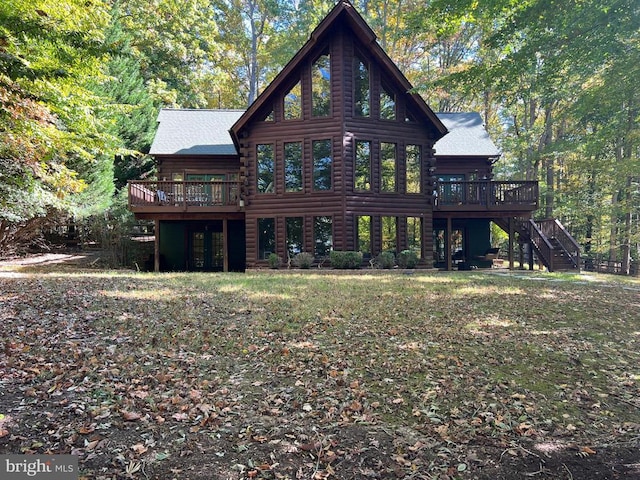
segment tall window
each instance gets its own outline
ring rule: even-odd
[[[302,118],[302,97],[301,82],[298,82],[284,97],[284,120],[298,119]]]
[[[422,219],[418,217],[407,217],[407,233],[408,245],[409,249],[413,251],[421,258],[422,240]]]
[[[286,220],[286,234],[287,250],[290,257],[302,252],[303,244],[303,217],[288,217]]]
[[[389,143],[381,142],[380,147],[380,157],[381,179],[381,186],[380,188],[382,192],[396,192],[396,143]]]
[[[275,252],[275,222],[273,218],[258,218],[258,239],[259,237],[258,253],[259,259],[267,259],[270,254]]]
[[[367,65],[360,59],[356,57],[354,61],[354,99],[355,115],[366,117],[370,116],[371,91],[370,86],[370,77]]]
[[[354,190],[367,191],[371,190],[371,141],[356,141],[355,150],[354,181]]]
[[[397,229],[397,217],[381,217],[382,235],[382,251],[389,251],[396,252],[397,246],[397,239],[396,235]]]
[[[256,156],[257,160],[257,174],[256,178],[257,184],[257,193],[272,193],[275,191],[274,184],[274,149],[272,144],[258,144]]]
[[[330,116],[331,83],[330,62],[330,56],[326,54],[319,57],[314,63],[312,67],[312,113],[314,117]]]
[[[314,218],[314,239],[315,249],[314,253],[316,257],[325,257],[329,255],[332,248],[332,217],[328,216],[319,216]]]
[[[363,253],[363,255],[371,255],[371,216],[357,216],[357,242],[356,244],[359,251]]]
[[[406,148],[406,193],[414,194],[415,193],[421,193],[421,150],[419,145],[407,145]]]
[[[380,95],[380,118],[386,120],[396,120],[396,107],[395,96],[386,89],[383,86]]]
[[[332,186],[332,162],[331,139],[312,141],[313,159],[313,178],[314,190],[319,191],[331,190]]]
[[[285,180],[285,191],[290,192],[299,192],[303,190],[302,167],[303,163],[302,156],[302,143],[299,142],[284,143],[284,158]]]

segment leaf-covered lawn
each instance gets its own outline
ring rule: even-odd
[[[632,478],[640,474],[640,281],[602,276],[482,272],[404,272],[261,271],[238,274],[160,274],[62,269],[12,271],[5,268],[0,274],[0,453],[72,453],[80,456],[81,478],[357,479],[364,478]]]

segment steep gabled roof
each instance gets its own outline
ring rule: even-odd
[[[486,130],[482,119],[479,113],[475,112],[468,112],[466,113],[437,113],[437,115],[449,131],[449,134],[437,141],[435,145],[435,153],[437,158],[446,157],[485,157],[494,158],[500,156],[500,152],[489,136]]]
[[[158,116],[158,128],[149,152],[152,155],[237,155],[236,149],[229,132],[230,128],[245,111],[239,110],[174,109],[162,109]]]
[[[347,22],[354,34],[364,46],[368,48],[373,57],[383,66],[385,73],[398,83],[405,91],[410,103],[420,113],[434,125],[438,138],[446,135],[447,129],[418,93],[409,93],[413,88],[407,79],[378,43],[376,35],[348,0],[340,0],[310,35],[309,39],[301,49],[296,53],[292,59],[259,96],[256,100],[232,127],[232,135],[236,143],[238,134],[254,115],[266,102],[270,100],[279,87],[290,75],[316,46],[321,43],[333,26],[343,19]]]

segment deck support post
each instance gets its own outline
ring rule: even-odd
[[[531,241],[528,245],[528,249],[529,259],[528,257],[529,265],[529,270],[532,271],[534,270],[534,255],[533,244]]]
[[[515,237],[514,230],[514,219],[511,217],[509,217],[508,224],[508,228],[509,244],[508,253],[509,269],[512,270],[514,269],[514,235]]]
[[[452,241],[452,221],[451,217],[448,217],[447,220],[445,240],[446,269],[448,271],[452,271],[452,255],[451,251]]]
[[[159,272],[160,270],[160,222],[157,218],[155,221],[154,250],[154,272]]]
[[[521,240],[519,237],[518,246],[519,267],[520,270],[524,270],[525,266],[524,257],[524,244],[519,240]]]
[[[228,273],[229,269],[228,246],[228,240],[227,242],[228,232],[228,221],[225,217],[223,220],[222,242],[223,250],[223,271]]]

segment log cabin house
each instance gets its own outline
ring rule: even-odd
[[[434,113],[376,41],[375,34],[347,0],[341,0],[312,33],[307,42],[246,111],[162,109],[158,118],[159,125],[150,153],[157,161],[157,181],[129,181],[129,207],[138,219],[155,220],[155,270],[236,271],[265,266],[271,252],[286,260],[301,252],[310,252],[319,262],[327,258],[331,250],[361,251],[367,260],[383,251],[415,250],[424,267],[454,268],[491,266],[490,221],[509,231],[512,246],[516,237],[530,245],[551,270],[555,257],[575,258],[563,253],[577,249],[568,239],[552,244],[552,233],[565,230],[555,222],[532,222],[531,216],[538,206],[538,182],[529,181],[493,181],[492,166],[500,153],[489,137],[478,113]],[[513,247],[507,252],[513,267]]]

